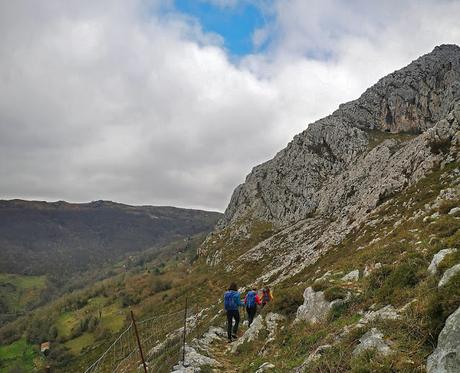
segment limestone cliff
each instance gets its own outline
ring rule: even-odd
[[[362,204],[361,208],[372,209],[382,198],[419,177],[441,160],[440,154],[433,150],[433,141],[441,144],[451,140],[457,129],[459,117],[460,83],[460,47],[453,45],[443,45],[436,48],[430,53],[419,58],[406,67],[387,76],[363,93],[359,99],[342,105],[331,115],[311,124],[271,160],[254,168],[244,183],[236,188],[219,227],[224,227],[245,216],[272,222],[278,226],[285,226],[306,218],[317,212],[344,215],[344,209],[353,209],[353,205]],[[373,146],[378,139],[384,138],[386,133],[389,140],[377,147]],[[402,133],[415,135],[412,141],[407,141],[412,137],[391,136]],[[431,134],[417,137],[431,129]]]

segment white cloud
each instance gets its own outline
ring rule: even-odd
[[[458,2],[395,2],[379,5],[369,2],[278,0],[268,11],[274,20],[253,37],[260,45],[270,41],[266,50],[233,64],[224,50],[221,36],[203,32],[195,19],[172,12],[171,1],[49,1],[37,3],[29,1],[2,2],[0,6],[0,198],[18,197],[85,201],[101,198],[130,203],[166,204],[224,209],[233,189],[254,165],[271,157],[310,122],[328,114],[342,102],[354,98],[383,75],[398,68],[443,42],[460,42],[460,29],[456,17],[460,10]],[[232,0],[216,0],[223,6],[235,6]]]

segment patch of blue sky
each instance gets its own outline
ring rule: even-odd
[[[264,44],[255,47],[252,40],[252,36],[255,30],[264,27],[267,21],[266,17],[261,8],[257,6],[255,2],[241,0],[230,6],[223,6],[219,5],[215,2],[203,0],[175,0],[175,7],[180,12],[196,18],[204,31],[218,34],[224,39],[224,46],[233,56],[242,56],[264,48]]]

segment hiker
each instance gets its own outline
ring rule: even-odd
[[[228,341],[232,343],[232,339],[237,339],[237,334],[240,318],[239,307],[243,307],[244,305],[241,301],[237,286],[235,282],[232,282],[227,290],[224,295],[224,308],[226,312],[227,316],[227,329]],[[232,326],[234,319],[235,324]]]
[[[248,292],[246,296],[244,301],[246,308],[248,319],[248,327],[250,327],[254,319],[255,315],[257,311],[257,305],[261,305],[261,301],[259,297],[255,288],[254,288]]]
[[[270,288],[267,287],[262,290],[262,307],[263,307],[268,303],[273,300],[273,297]]]

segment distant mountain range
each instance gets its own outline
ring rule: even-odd
[[[171,207],[141,206],[132,206],[106,201],[97,201],[89,203],[77,204],[61,201],[52,203],[39,201],[11,200],[0,200],[0,272],[27,274],[69,273],[92,268],[103,263],[112,262],[122,258],[125,254],[151,248],[159,247],[171,241],[199,233],[211,231],[221,215],[221,213]]]

